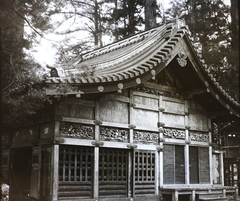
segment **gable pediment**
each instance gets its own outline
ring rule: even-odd
[[[60,84],[71,85],[74,89],[67,94],[75,94],[79,97],[83,94],[121,91],[129,88],[136,87],[147,82],[154,82],[163,86],[170,86],[182,90],[187,98],[194,97],[199,100],[202,99],[203,105],[210,110],[227,110],[239,116],[239,110],[240,104],[229,96],[221,86],[216,81],[210,73],[208,67],[196,52],[192,44],[188,29],[186,25],[177,23],[169,23],[152,29],[123,40],[93,51],[78,57],[71,61],[69,65],[64,67],[65,76],[55,77],[49,78],[46,83],[46,91],[48,95],[60,94],[54,87]]]

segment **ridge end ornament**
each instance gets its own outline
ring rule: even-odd
[[[187,56],[185,52],[184,51],[180,51],[178,54],[178,56],[177,60],[180,66],[183,67],[187,65],[187,59],[186,61],[187,57]]]

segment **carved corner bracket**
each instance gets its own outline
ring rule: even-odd
[[[96,147],[100,147],[104,145],[105,144],[101,141],[95,140],[97,141],[93,141],[90,143]]]
[[[131,149],[136,149],[137,147],[137,145],[132,143],[131,144],[127,144],[127,147]]]
[[[54,140],[54,144],[61,144],[65,142],[65,140],[64,139],[60,137],[56,137]]]
[[[163,138],[159,138],[159,142],[165,142],[165,139]]]
[[[94,124],[97,125],[101,125],[102,123],[102,121],[98,120],[94,120]]]
[[[131,129],[135,129],[137,127],[135,125],[131,124],[130,123],[128,127]]]
[[[166,126],[165,125],[165,124],[161,122],[158,122],[157,124],[158,128]]]
[[[163,147],[161,146],[157,146],[156,149],[158,152],[162,152],[163,151]]]

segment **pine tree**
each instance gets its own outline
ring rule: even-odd
[[[29,121],[28,116],[36,113],[37,110],[42,107],[47,98],[45,95],[43,87],[43,78],[44,74],[41,73],[43,70],[39,64],[37,64],[31,56],[27,54],[25,50],[31,48],[31,43],[37,35],[42,37],[43,31],[50,29],[49,18],[49,14],[54,11],[48,7],[49,1],[44,1],[38,2],[26,0],[20,0],[22,1],[14,0],[15,1],[2,0],[0,7],[0,48],[1,84],[1,118],[2,128],[10,127],[13,125],[23,125]],[[31,26],[32,34],[27,34],[24,30],[25,25]]]

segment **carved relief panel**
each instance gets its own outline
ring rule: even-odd
[[[147,144],[151,143],[158,144],[159,139],[159,135],[158,133],[143,131],[134,131],[133,140],[134,142],[139,143],[145,143]]]
[[[90,125],[86,125],[77,123],[63,122],[61,122],[60,125],[59,131],[61,136],[68,137],[76,138],[87,139],[93,139],[94,137],[94,126]]]
[[[124,142],[128,142],[129,140],[129,131],[127,129],[123,129],[107,127],[100,127],[100,140],[115,141]]]

